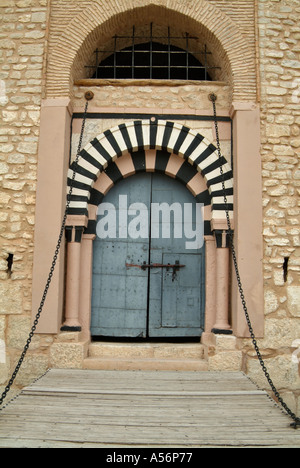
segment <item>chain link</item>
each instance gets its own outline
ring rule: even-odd
[[[222,179],[222,188],[224,199],[226,213],[226,217],[228,229],[228,233],[234,266],[240,296],[249,331],[252,342],[261,366],[267,380],[277,400],[288,414],[295,422],[290,425],[295,429],[300,426],[300,419],[291,410],[283,400],[274,384],[266,367],[259,348],[252,325],[247,306],[243,288],[238,266],[236,251],[234,245],[233,232],[230,219],[228,203],[226,192],[224,173],[222,165],[220,165],[220,171]],[[220,161],[222,156],[221,154],[220,141],[216,108],[216,95],[210,94],[209,98],[213,105],[214,120],[216,136],[218,156]]]
[[[39,321],[46,299],[56,265],[63,237],[69,208],[71,200],[71,196],[73,191],[73,184],[75,179],[77,166],[80,154],[84,132],[85,125],[88,107],[88,102],[86,102],[78,147],[76,157],[73,166],[73,172],[69,191],[67,195],[67,201],[64,214],[60,231],[51,266],[42,297],[35,319],[22,353],[9,381],[0,399],[0,412],[1,410],[1,406],[11,388],[23,362],[30,345]]]

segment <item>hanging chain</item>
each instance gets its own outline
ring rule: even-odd
[[[75,179],[77,166],[80,154],[84,132],[85,125],[88,107],[88,102],[87,100],[85,107],[83,120],[77,152],[73,167],[73,171],[72,178],[70,182],[70,188],[67,196],[67,200],[64,214],[60,231],[51,266],[42,297],[35,319],[22,353],[11,377],[0,399],[0,408],[7,395],[20,369],[32,340],[40,318],[46,299],[53,275],[57,261],[63,237],[69,208],[71,200],[71,196],[73,191],[73,184]]]
[[[283,400],[275,386],[270,376],[266,367],[260,351],[258,345],[254,332],[248,311],[238,266],[236,252],[233,237],[233,232],[230,219],[228,203],[226,191],[224,173],[222,165],[220,165],[220,171],[222,179],[222,187],[226,213],[226,217],[228,229],[228,233],[230,244],[239,292],[248,327],[249,329],[251,339],[261,366],[267,380],[277,400],[294,421],[290,426],[296,429],[300,426],[300,419],[291,410]],[[212,93],[208,96],[213,105],[214,121],[216,134],[217,148],[219,160],[221,159],[220,137],[219,136],[218,122],[216,110],[216,95]]]

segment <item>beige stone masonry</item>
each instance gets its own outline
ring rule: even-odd
[[[0,360],[0,385],[4,385],[18,359],[30,329],[31,317],[31,292],[35,211],[35,197],[38,151],[40,108],[42,86],[43,58],[45,47],[46,16],[47,2],[42,0],[18,1],[0,0],[0,7],[0,338],[5,344]],[[46,370],[49,358],[33,351],[27,358],[16,382],[16,386],[26,384]],[[8,271],[7,259],[9,254],[13,255],[12,271]]]
[[[296,363],[292,359],[292,354],[296,352],[299,346],[300,330],[299,312],[300,296],[300,226],[299,183],[300,88],[299,17],[300,11],[299,2],[292,0],[277,3],[273,2],[259,2],[258,19],[260,38],[260,56],[262,89],[261,93],[262,105],[261,121],[262,143],[261,147],[263,178],[264,210],[263,216],[264,228],[264,269],[266,328],[265,338],[260,345],[269,350],[266,362],[276,383],[285,392],[287,388],[292,389],[294,393],[293,398],[286,392],[293,408],[296,408],[300,388],[297,357],[295,353]],[[253,358],[248,364],[248,371],[259,384],[263,384],[257,363]]]

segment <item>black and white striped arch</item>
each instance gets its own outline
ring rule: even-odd
[[[75,168],[75,178],[73,184],[73,190],[68,213],[74,215],[88,215],[88,204],[98,205],[102,201],[103,195],[93,189],[94,183],[102,172],[106,173],[115,183],[123,177],[114,161],[126,153],[131,153],[136,172],[146,171],[145,151],[151,149],[156,151],[155,171],[164,172],[167,166],[168,158],[173,154],[180,156],[184,161],[175,177],[187,185],[197,172],[201,173],[205,180],[207,187],[207,191],[198,196],[199,200],[205,200],[205,204],[210,203],[212,210],[212,219],[226,220],[226,210],[222,187],[222,178],[220,169],[222,165],[229,211],[231,217],[233,212],[233,176],[232,171],[225,157],[219,158],[216,147],[200,134],[180,124],[161,120],[142,120],[122,124],[106,131],[92,140],[80,153],[80,157],[77,166],[71,165],[68,175],[68,184],[69,186]]]

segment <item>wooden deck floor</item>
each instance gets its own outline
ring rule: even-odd
[[[6,406],[0,413],[0,447],[57,448],[88,448],[135,447],[188,448],[205,447],[209,448],[224,447],[300,447],[300,430],[295,430],[289,427],[291,421],[274,402],[269,399],[266,393],[258,389],[246,376],[238,372],[166,372],[67,370],[50,370],[45,376],[22,391],[20,395]]]

